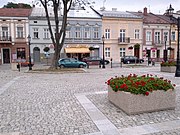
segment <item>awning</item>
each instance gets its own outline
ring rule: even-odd
[[[90,52],[89,48],[79,47],[68,47],[70,48],[65,48],[65,52],[68,53],[90,53]]]

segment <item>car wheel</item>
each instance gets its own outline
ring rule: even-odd
[[[79,65],[79,68],[84,68],[84,65]]]
[[[127,61],[127,64],[130,64],[130,61]]]
[[[140,60],[140,63],[142,63],[142,60]]]
[[[64,68],[65,66],[64,65],[60,65],[60,68]]]

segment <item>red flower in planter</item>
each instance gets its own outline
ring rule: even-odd
[[[170,89],[172,89],[173,90],[176,85],[175,84],[171,84],[171,81],[161,78],[163,77],[159,78],[158,79],[157,75],[153,76],[152,74],[142,75],[143,76],[138,76],[135,74],[130,74],[127,76],[122,75],[119,77],[112,78],[107,81],[107,85],[111,85],[110,86],[115,92],[120,91],[124,91],[129,92],[135,94],[142,94],[148,96],[149,94],[149,92],[153,92],[155,90],[162,90],[166,91]]]
[[[145,95],[148,96],[149,94],[149,92],[145,92]]]
[[[144,86],[146,85],[146,82],[142,81],[141,80],[141,85]]]
[[[119,87],[122,89],[127,89],[128,88],[126,84],[123,84]]]
[[[149,91],[152,92],[154,90],[150,89]]]
[[[136,82],[136,85],[140,85],[141,83],[140,82]]]

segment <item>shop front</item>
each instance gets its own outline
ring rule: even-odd
[[[66,56],[70,58],[75,58],[79,60],[82,60],[82,58],[87,57],[91,56],[90,55],[90,52],[89,47],[66,47],[65,50]]]

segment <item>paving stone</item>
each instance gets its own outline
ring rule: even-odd
[[[170,110],[131,116],[128,116],[123,112],[108,102],[107,94],[91,94],[98,91],[106,91],[107,89],[105,82],[110,78],[117,75],[133,73],[141,74],[150,73],[157,74],[171,80],[178,86],[179,78],[174,79],[174,74],[163,73],[159,72],[159,67],[149,67],[145,69],[129,68],[116,68],[112,69],[107,67],[106,69],[93,68],[87,69],[86,73],[57,74],[23,73],[29,68],[22,69],[22,72],[15,71],[11,71],[10,68],[3,68],[0,65],[0,88],[17,77],[21,77],[14,81],[0,96],[0,133],[13,132],[19,132],[24,135],[47,134],[56,134],[60,133],[62,135],[78,134],[78,135],[98,133],[99,135],[99,130],[94,123],[85,110],[76,98],[74,94],[89,93],[87,96],[112,123],[119,129],[127,127],[133,127],[143,125],[175,120],[180,119],[180,90],[177,90],[177,105],[176,110]],[[171,132],[179,133],[179,129]]]

